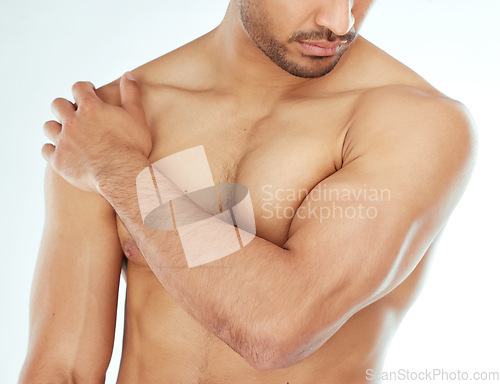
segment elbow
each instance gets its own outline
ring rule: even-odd
[[[240,353],[250,365],[255,369],[261,371],[275,370],[289,367],[298,364],[307,358],[316,351],[341,328],[347,318],[346,316],[327,316],[319,315],[321,311],[311,311],[300,319],[297,316],[293,319],[289,319],[276,322],[277,326],[272,329],[261,330],[253,333],[255,342],[246,344],[252,347],[247,349],[247,354]]]
[[[287,354],[279,347],[273,344],[266,343],[262,343],[252,348],[252,353],[248,356],[244,356],[249,365],[253,368],[259,371],[267,371],[274,370],[288,366],[285,362]]]
[[[280,330],[272,333],[267,337],[260,336],[255,338],[256,342],[252,343],[248,353],[242,355],[248,363],[253,368],[259,371],[268,371],[286,368],[299,363],[306,358],[322,345],[316,343],[307,330],[299,333],[295,332],[290,328],[283,327]]]
[[[259,371],[267,371],[274,370],[287,367],[295,363],[290,363],[290,356],[286,353],[284,353],[277,348],[269,346],[267,348],[255,349],[251,357],[245,357],[245,359],[252,368]]]
[[[259,371],[267,371],[280,369],[289,367],[299,363],[310,355],[315,349],[311,347],[302,348],[298,350],[292,347],[292,340],[286,345],[262,347],[257,350],[253,353],[251,358],[246,358],[246,361],[255,369]]]

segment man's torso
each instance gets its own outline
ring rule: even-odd
[[[373,73],[351,74],[353,87],[335,84],[330,92],[328,81],[307,88],[298,88],[276,102],[265,103],[265,94],[260,99],[242,98],[228,88],[222,89],[211,83],[193,78],[192,73],[207,73],[201,64],[190,63],[187,70],[179,65],[183,57],[189,63],[189,55],[202,43],[197,42],[174,53],[173,60],[167,55],[143,66],[137,70],[143,91],[143,101],[153,138],[152,162],[184,150],[203,145],[215,183],[224,182],[238,183],[248,187],[254,208],[257,236],[281,246],[286,242],[292,218],[305,195],[319,182],[342,168],[344,155],[344,139],[357,115],[360,101],[369,91],[399,86],[411,87],[426,92],[436,91],[412,72],[359,37],[356,55],[371,59]],[[123,354],[118,383],[125,383],[288,383],[292,384],[362,382],[367,369],[379,369],[389,341],[417,292],[428,263],[428,254],[405,281],[389,294],[355,314],[315,353],[292,367],[267,372],[254,370],[244,359],[190,316],[173,300],[154,275],[123,225],[118,218],[118,232],[124,253],[127,257],[127,294]],[[234,282],[235,287],[245,282]]]

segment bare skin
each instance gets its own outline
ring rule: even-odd
[[[364,383],[367,369],[380,370],[390,340],[422,284],[438,236],[464,188],[470,171],[474,142],[473,129],[464,107],[437,91],[422,78],[359,36],[331,73],[317,79],[298,79],[275,67],[268,78],[260,77],[259,69],[274,64],[264,57],[243,68],[238,60],[221,61],[219,48],[235,15],[230,10],[222,27],[191,43],[135,70],[152,143],[148,162],[203,144],[215,182],[236,182],[249,187],[255,214],[258,244],[211,264],[212,268],[198,273],[158,268],[157,251],[166,245],[140,229],[125,204],[113,198],[111,193],[83,192],[49,167],[47,174],[47,221],[34,288],[30,351],[21,377],[26,383],[58,378],[80,382],[102,382],[111,353],[121,257],[126,256],[127,291],[123,353],[118,383]],[[252,272],[251,260],[241,269],[242,261],[263,248],[273,256],[276,248],[289,250],[299,260],[290,267],[289,278],[298,280],[306,273],[316,274],[297,288],[310,287],[304,294],[313,297],[337,275],[320,276],[332,263],[343,271],[343,281],[354,281],[368,265],[362,284],[334,291],[336,300],[348,303],[329,313],[330,301],[311,301],[312,312],[293,307],[293,299],[278,292],[285,284],[273,286],[263,277],[261,283],[277,289],[261,299],[263,317],[275,307],[287,309],[279,320],[282,327],[295,330],[286,335],[302,335],[275,348],[285,351],[263,362],[256,359],[224,330],[253,317],[245,308],[256,307],[244,269]],[[387,222],[362,218],[341,220],[324,239],[313,221],[269,214],[264,186],[269,186],[279,212],[296,211],[306,201],[303,196],[288,200],[279,199],[279,190],[312,190],[324,180],[335,188],[368,186],[391,189],[391,202],[373,202],[382,216],[389,211]],[[211,299],[210,285],[194,294],[184,292],[179,286],[200,287],[207,275],[216,289],[219,280],[227,298],[242,296],[241,309],[228,299],[218,303]],[[205,302],[235,309],[219,334]],[[97,95],[108,104],[121,105],[119,80],[97,90]],[[376,239],[385,235],[390,245],[398,248],[396,260],[389,247],[378,255]],[[362,258],[341,269],[359,255],[348,250],[360,247],[363,258],[373,252],[379,259]],[[338,250],[339,256],[325,263],[328,247]],[[394,200],[402,202],[395,213],[387,208]],[[328,330],[314,318],[327,317]],[[405,220],[422,223],[416,227],[405,227]],[[170,252],[175,253],[175,240],[168,240]],[[295,350],[294,339],[308,347]],[[235,277],[226,286],[223,275]],[[279,273],[271,274],[270,280],[279,281]],[[171,256],[171,265],[181,260]],[[318,246],[303,238],[317,240]],[[293,319],[303,319],[301,327]],[[57,203],[53,196],[64,196]]]
[[[359,110],[360,100],[370,94],[404,95],[411,98],[417,90],[424,92],[426,97],[442,98],[439,93],[413,73],[384,54],[378,63],[371,61],[371,66],[395,77],[381,84],[366,78],[365,89],[344,90],[321,101],[324,83],[317,91],[319,100],[311,101],[312,94],[308,92],[275,107],[265,123],[256,123],[257,118],[228,118],[236,108],[244,114],[252,112],[235,105],[236,100],[229,100],[223,95],[217,98],[217,90],[207,92],[193,92],[192,88],[205,88],[206,84],[195,84],[200,79],[192,79],[185,89],[174,89],[160,77],[155,78],[147,65],[136,71],[143,85],[145,103],[149,116],[160,123],[150,125],[155,142],[150,161],[155,161],[184,149],[203,144],[216,182],[237,182],[248,186],[254,203],[258,236],[281,246],[287,241],[292,219],[270,217],[265,204],[258,202],[265,198],[262,185],[273,185],[272,193],[280,189],[307,190],[342,167],[342,146],[345,138],[346,124]],[[121,246],[128,259],[127,278],[127,300],[125,341],[119,383],[154,382],[253,383],[327,383],[331,382],[348,383],[362,383],[367,369],[380,369],[389,342],[406,311],[413,301],[421,284],[433,249],[431,244],[420,264],[403,283],[390,293],[357,313],[315,353],[292,367],[265,372],[255,370],[240,356],[183,310],[161,286],[123,224],[118,218],[117,225]],[[375,56],[381,52],[360,37],[351,54]],[[290,206],[295,212],[302,201],[272,201],[272,205],[279,203],[283,212]],[[286,128],[290,133],[275,131],[285,125],[279,118],[286,115],[294,123]],[[194,111],[204,117],[202,126],[190,118],[189,111]],[[169,68],[168,57],[158,67],[179,73],[182,68]],[[164,105],[181,112],[173,114],[164,112]],[[309,116],[322,110],[312,126]],[[305,105],[294,111],[296,100],[302,101]],[[217,99],[218,111],[210,109]],[[260,132],[249,140],[248,135],[252,132]],[[185,134],[186,130],[193,130],[197,134]],[[165,361],[154,357],[168,356]],[[165,329],[163,337],[158,329]]]

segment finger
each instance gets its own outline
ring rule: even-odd
[[[52,161],[55,150],[55,146],[47,143],[48,144],[44,144],[44,145],[41,152],[44,159],[50,164],[52,164]]]
[[[144,122],[146,121],[145,114],[142,102],[141,90],[137,79],[136,75],[131,72],[127,72],[120,78],[120,89],[121,103],[122,107],[126,110],[135,118],[139,121]]]
[[[52,120],[44,123],[43,128],[43,130],[48,139],[51,140],[54,144],[58,144],[59,138],[62,128],[61,124],[56,121]]]
[[[69,101],[63,98],[57,98],[52,101],[51,105],[51,109],[53,113],[59,121],[59,122],[63,123],[67,118],[75,113],[76,109],[75,105]]]
[[[79,106],[86,101],[99,99],[98,98],[95,92],[95,86],[90,82],[83,81],[77,82],[72,86],[72,92],[76,105]]]

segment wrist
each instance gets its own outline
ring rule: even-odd
[[[114,206],[113,202],[118,196],[123,196],[123,192],[131,188],[136,188],[136,179],[140,172],[151,165],[148,159],[140,152],[132,152],[121,156],[121,158],[110,161],[107,167],[97,176],[96,185],[99,194],[100,194]]]

